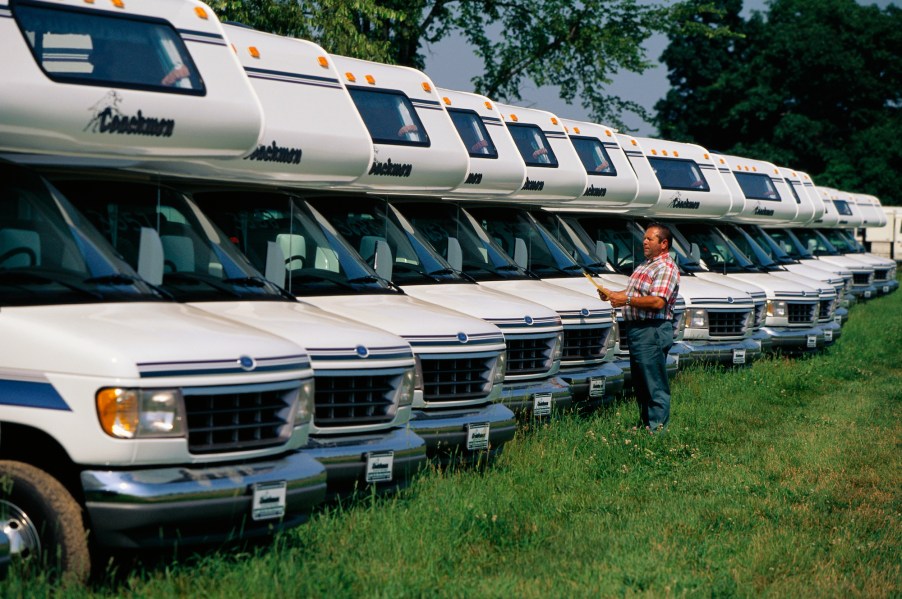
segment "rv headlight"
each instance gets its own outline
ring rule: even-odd
[[[619,323],[615,320],[606,339],[604,344],[605,354],[614,349],[619,338]]]
[[[786,301],[767,300],[767,315],[774,317],[779,317],[781,318],[786,317],[787,311],[787,305]]]
[[[299,427],[308,425],[312,418],[314,408],[315,392],[314,380],[311,379],[304,382],[299,389],[297,405],[297,409],[295,417],[295,426]]]
[[[757,317],[755,324],[755,327],[759,328],[764,325],[767,315],[767,311],[766,306],[761,306],[759,305],[755,307],[755,313]]]
[[[424,390],[424,380],[422,367],[422,363],[420,358],[417,354],[415,357],[415,364],[414,379],[413,383],[415,389],[420,390]]]
[[[675,324],[675,336],[681,336],[684,332],[687,325],[687,315],[685,310],[677,314],[677,320]]]
[[[410,369],[404,372],[398,391],[399,402],[398,403],[399,407],[402,407],[411,405],[413,401],[415,384],[415,369]]]
[[[101,428],[111,436],[124,439],[145,438],[168,438],[185,436],[185,425],[184,404],[181,392],[177,389],[133,389],[116,387],[100,389],[96,395],[96,405]]]
[[[506,362],[507,352],[505,351],[500,352],[493,368],[492,379],[494,384],[503,384],[506,373]]]
[[[708,314],[706,309],[694,309],[689,311],[689,321],[687,326],[690,328],[699,329],[703,329],[708,328]]]
[[[556,363],[562,359],[563,348],[564,334],[563,332],[559,332],[556,336],[552,353],[552,361]]]

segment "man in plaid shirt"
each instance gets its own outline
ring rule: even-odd
[[[628,335],[632,382],[639,407],[641,425],[651,432],[662,430],[668,425],[670,414],[670,388],[666,368],[666,360],[673,341],[673,310],[678,294],[680,278],[679,271],[669,254],[672,242],[671,230],[665,225],[654,223],[647,227],[643,241],[643,249],[646,260],[633,271],[626,291],[599,290],[600,299],[608,301],[616,308],[622,308],[624,320]]]

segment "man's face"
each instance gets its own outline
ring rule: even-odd
[[[647,259],[650,259],[658,256],[667,250],[665,241],[660,240],[658,234],[659,233],[658,229],[654,227],[651,227],[646,230],[643,240],[643,248],[644,254]]]

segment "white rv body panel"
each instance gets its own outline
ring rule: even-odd
[[[796,203],[796,213],[794,217],[794,222],[802,224],[808,223],[816,218],[820,218],[822,211],[816,208],[805,188],[805,182],[811,183],[810,177],[805,173],[784,167],[777,167],[780,175],[784,178],[790,191],[791,196]]]
[[[616,132],[613,128],[593,123],[562,119],[563,124],[583,163],[587,178],[587,186],[582,196],[566,204],[567,206],[592,208],[621,207],[635,202],[639,189],[639,182],[626,154],[618,142]]]
[[[815,186],[814,189],[816,200],[822,203],[824,210],[821,217],[807,224],[807,226],[816,227],[831,227],[838,226],[840,222],[840,217],[832,201],[837,190],[831,188],[820,186]]]
[[[569,139],[565,128],[560,119],[550,112],[534,109],[501,104],[496,104],[497,108],[502,114],[511,136],[517,141],[518,131],[523,133],[523,148],[517,147],[526,167],[526,179],[520,190],[509,195],[508,199],[535,204],[572,200],[581,196],[586,189],[586,173],[581,161]],[[523,152],[533,149],[530,159],[525,158]]]
[[[865,194],[856,193],[851,194],[855,201],[858,208],[862,215],[862,227],[875,228],[881,228],[887,225],[887,214],[882,206],[880,201],[876,196]]]
[[[733,207],[733,197],[718,169],[711,154],[701,146],[640,137],[639,142],[647,159],[655,170],[655,174],[661,186],[661,191],[657,203],[649,209],[658,217],[683,218],[712,218],[721,217],[729,213]],[[670,166],[685,166],[692,167],[693,162],[695,167],[689,174],[694,180],[685,182],[678,172],[672,176],[663,168]]]
[[[792,192],[776,166],[768,162],[729,155],[719,155],[725,159],[731,170],[730,174],[721,173],[733,193],[738,192],[739,196],[734,196],[733,203],[742,205],[742,209],[737,213],[730,215],[730,219],[737,222],[749,222],[759,224],[765,224],[775,222],[786,222],[794,220],[798,214],[798,208]]]
[[[626,207],[630,213],[641,214],[658,203],[661,193],[661,186],[650,164],[643,151],[643,147],[638,138],[624,134],[619,133],[615,136],[630,164],[637,179],[637,190],[636,197]]]
[[[342,75],[341,81],[353,96],[354,89],[386,96],[391,94],[404,95],[409,101],[415,114],[404,114],[404,122],[417,117],[425,131],[419,131],[420,125],[409,124],[383,134],[369,129],[373,151],[373,161],[358,180],[342,188],[384,192],[436,194],[449,191],[461,185],[467,176],[469,165],[468,154],[431,80],[422,72],[412,68],[382,64],[333,54],[331,58]],[[368,129],[375,124],[364,119]],[[402,112],[409,109],[405,106],[397,108]]]
[[[439,88],[438,92],[449,111],[459,110],[475,112],[481,120],[497,153],[494,157],[481,154],[480,141],[475,141],[468,150],[469,154],[469,170],[466,178],[462,184],[444,194],[444,197],[456,199],[484,199],[505,197],[521,189],[527,176],[527,169],[512,138],[507,130],[503,116],[494,102],[485,96]]]
[[[204,4],[194,0],[130,0],[117,9],[108,4],[50,0],[38,7],[27,5],[0,10],[0,49],[4,57],[4,84],[0,89],[0,144],[5,150],[110,158],[238,157],[255,147],[263,129],[262,109],[214,13]],[[28,40],[32,38],[43,53],[39,65]],[[53,27],[49,32],[23,34],[22,28]],[[183,77],[165,85],[169,76]],[[160,71],[146,82],[142,77]]]

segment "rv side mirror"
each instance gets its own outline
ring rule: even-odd
[[[817,248],[817,241],[814,239],[809,239],[807,244],[807,248],[809,252],[813,254],[816,252]]]
[[[286,258],[283,251],[278,243],[270,240],[267,244],[267,249],[264,273],[265,278],[270,281],[281,287],[285,287],[286,271]]]
[[[691,243],[689,256],[693,262],[698,263],[700,262],[700,249],[697,243]]]
[[[381,239],[376,241],[375,256],[375,261],[374,268],[377,274],[382,278],[391,282],[393,271],[393,257],[389,246],[387,242]]]
[[[140,277],[149,283],[155,285],[161,285],[163,281],[164,265],[164,252],[161,239],[156,230],[148,227],[142,227],[140,231],[139,251],[138,256],[137,271]]]
[[[525,270],[528,265],[528,252],[525,240],[521,238],[515,238],[514,256],[513,257],[516,264]]]
[[[601,263],[607,263],[608,257],[607,247],[605,243],[597,239],[595,250],[596,255]]]
[[[462,249],[459,241],[454,237],[448,237],[448,246],[446,259],[450,263],[451,268],[459,272],[462,271]]]

